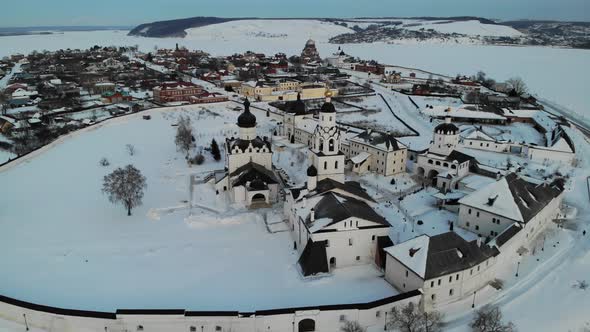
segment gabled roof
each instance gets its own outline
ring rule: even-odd
[[[352,140],[374,146],[378,148],[385,149],[389,151],[391,147],[394,152],[400,149],[400,145],[403,149],[403,147],[392,134],[388,133],[384,133],[376,131],[365,131],[356,136],[352,138]]]
[[[260,180],[267,184],[277,184],[278,182],[275,175],[273,173],[262,166],[253,162],[249,162],[235,170],[230,176],[233,177],[237,176],[238,178],[233,182],[233,186],[239,186],[244,185],[248,182],[252,182],[256,180]]]
[[[354,217],[372,222],[389,228],[389,223],[371,207],[363,201],[329,192],[323,195],[323,198],[313,207],[316,219],[312,222],[308,216],[306,223],[311,233],[315,233],[320,231],[325,228],[352,217]]]
[[[529,221],[547,205],[554,198],[563,192],[564,188],[563,180],[556,180],[550,184],[535,184],[527,181],[519,177],[514,173],[510,173],[501,179],[484,187],[460,200],[459,203],[492,213],[516,221],[525,223]]]
[[[488,141],[496,141],[496,140],[484,132],[478,129],[476,129],[472,131],[467,135],[463,138],[470,139],[472,139]]]
[[[456,150],[453,150],[448,156],[449,160],[453,161],[456,160],[460,163],[464,163],[465,162],[475,160],[475,158],[471,156]]]
[[[385,249],[387,253],[425,280],[431,279],[467,269],[481,263],[489,258],[498,254],[498,250],[483,244],[479,245],[476,240],[469,242],[453,232],[448,232],[434,236],[423,235],[394,246]]]
[[[346,192],[346,193],[371,202],[375,202],[370,195],[367,194],[365,190],[358,182],[354,181],[350,181],[343,183],[334,180],[329,178],[327,178],[318,182],[315,190],[309,193],[308,196],[313,196],[321,194],[330,191],[336,190],[340,190]]]

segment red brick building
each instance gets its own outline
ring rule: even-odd
[[[208,93],[202,86],[187,82],[167,82],[153,89],[153,94],[155,102],[161,103],[176,102],[187,102],[195,104],[221,102],[228,101],[227,96],[215,93]]]
[[[357,64],[354,69],[357,71],[370,73],[378,75],[383,75],[385,71],[385,67],[383,65],[377,64]]]
[[[153,89],[153,93],[154,101],[159,103],[176,102],[180,102],[184,101],[191,102],[191,97],[200,95],[205,92],[202,86],[198,85],[188,82],[167,82]]]

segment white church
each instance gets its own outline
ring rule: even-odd
[[[414,172],[428,181],[433,185],[444,191],[449,190],[457,186],[457,182],[468,174],[472,163],[474,162],[474,158],[461,152],[456,150],[459,143],[459,128],[451,122],[451,117],[446,117],[444,122],[435,127],[432,141],[427,152],[417,156],[416,162],[414,166]]]
[[[258,137],[256,131],[256,116],[250,112],[250,103],[247,99],[244,103],[244,111],[238,118],[239,136],[226,139],[225,146],[226,168],[215,180],[215,185],[217,193],[229,191],[231,199],[235,202],[243,203],[249,207],[265,207],[277,202],[279,195],[279,182],[272,166],[272,147],[270,141],[265,137]]]
[[[332,272],[334,268],[375,262],[379,257],[378,252],[382,246],[392,245],[388,236],[390,224],[371,207],[375,202],[357,182],[345,181],[344,168],[345,156],[340,149],[340,131],[336,123],[336,110],[331,101],[331,93],[327,92],[325,102],[319,111],[319,122],[312,136],[312,145],[309,152],[309,163],[306,187],[288,189],[284,208],[293,235],[293,246],[300,256],[299,263],[303,275],[308,276]]]

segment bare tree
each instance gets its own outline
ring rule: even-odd
[[[515,77],[506,81],[512,88],[514,92],[517,96],[522,96],[528,92],[528,89],[524,81],[519,77]]]
[[[476,312],[470,324],[472,331],[477,332],[515,332],[517,327],[511,322],[506,323],[502,322],[502,315],[501,311],[498,306],[487,305],[476,311]]]
[[[189,117],[181,115],[178,121],[177,134],[176,132],[175,143],[178,150],[185,153],[187,159],[191,148],[195,147],[194,146],[194,138],[192,130],[191,122]]]
[[[137,168],[132,165],[128,165],[124,168],[118,168],[110,174],[105,176],[103,182],[102,192],[108,195],[109,201],[113,203],[117,203],[122,202],[130,217],[132,208],[136,207],[142,204],[142,199],[144,195],[144,191],[147,186],[146,179]]]
[[[362,327],[358,321],[346,321],[340,329],[341,332],[364,332],[367,330],[366,329]]]
[[[412,301],[405,306],[400,309],[396,307],[392,308],[389,316],[389,320],[386,325],[388,329],[392,329],[397,328],[403,332],[419,332],[419,326],[420,314],[418,308]]]
[[[423,311],[421,319],[421,330],[424,332],[438,332],[442,331],[443,323],[443,316],[440,312],[436,311]]]
[[[393,329],[396,328],[403,332],[438,332],[442,331],[443,323],[443,315],[437,311],[425,311],[423,310],[412,302],[411,302],[400,309],[395,307],[391,310],[388,321],[385,326],[389,329]]]

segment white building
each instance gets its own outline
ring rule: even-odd
[[[389,133],[383,133],[371,130],[367,130],[359,134],[348,139],[344,153],[351,162],[352,166],[352,171],[359,174],[363,174],[369,172],[373,172],[387,176],[405,172],[406,168],[405,164],[407,160],[407,147],[401,143]]]
[[[318,181],[315,166],[311,165],[307,171],[308,177],[307,186],[303,188],[295,188],[288,191],[284,208],[292,231],[293,245],[300,255],[299,262],[302,274],[306,276],[331,272],[334,268],[362,264],[370,264],[377,261],[379,248],[380,238],[388,238],[390,224],[372,208],[374,201],[357,182],[350,182],[342,183],[329,178]]]
[[[385,274],[385,279],[403,292],[411,290],[421,289],[423,293],[423,303],[426,308],[431,308],[452,302],[473,294],[486,285],[494,276],[494,266],[499,252],[496,247],[491,247],[482,243],[481,239],[469,242],[452,231],[434,236],[423,235],[385,249],[387,256]]]
[[[272,167],[272,150],[270,141],[265,137],[261,138],[256,133],[256,117],[250,111],[250,104],[247,99],[244,104],[244,112],[238,117],[239,137],[226,139],[225,145],[226,163],[226,171],[216,175],[215,184],[217,192],[230,191],[232,199],[236,202],[242,202],[248,206],[267,206],[278,201],[279,183]]]
[[[514,173],[511,173],[477,191],[470,194],[459,200],[459,226],[482,236],[492,238],[497,236],[515,223],[525,230],[525,238],[532,239],[548,222],[557,217],[564,194],[564,182],[560,179],[556,180],[551,183],[534,184],[523,179]]]
[[[457,185],[457,181],[469,173],[470,166],[474,158],[456,150],[459,143],[459,128],[450,122],[450,117],[446,117],[445,122],[435,127],[434,132],[433,139],[427,152],[418,156],[414,168],[414,172],[444,191],[451,189]]]
[[[334,106],[331,101],[332,94],[331,91],[326,91],[326,101],[319,111],[319,121],[312,138],[312,145],[310,153],[311,164],[317,169],[317,173],[318,181],[329,178],[339,182],[344,183],[345,154],[340,151],[340,130],[336,123],[336,111]]]

